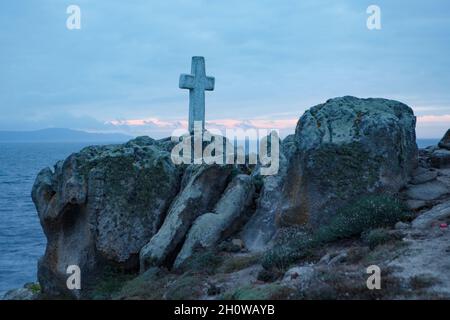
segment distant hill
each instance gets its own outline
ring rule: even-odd
[[[419,139],[416,139],[417,144],[419,148],[425,148],[431,146],[436,146],[440,140],[440,139],[437,138],[433,139],[423,139],[417,138]]]
[[[48,128],[50,129],[45,129],[33,131],[0,131],[0,142],[91,142],[95,143],[106,142],[126,142],[134,137],[117,133],[92,133],[76,130],[60,128]]]

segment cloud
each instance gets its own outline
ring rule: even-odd
[[[438,123],[447,124],[450,128],[450,114],[445,114],[447,115],[426,115],[418,116],[417,118],[417,122],[423,124],[434,124]]]
[[[444,134],[450,127],[450,113],[445,115],[422,115],[417,117],[417,121],[416,132],[418,137],[423,138],[430,138],[434,139],[437,138],[441,138]]]
[[[295,128],[298,121],[298,118],[288,119],[270,120],[256,119],[245,120],[233,119],[217,119],[206,121],[206,125],[217,127],[232,128],[236,128],[249,127],[261,129],[284,129]],[[145,119],[115,120],[105,122],[105,124],[119,127],[123,126],[134,127],[145,127],[147,126],[161,128],[187,128],[187,120],[175,120],[169,121],[156,118],[147,118]]]
[[[105,126],[114,131],[121,131],[129,134],[138,135],[148,135],[158,137],[169,136],[175,129],[187,129],[188,122],[183,119],[169,120],[165,120],[155,117],[150,118],[121,120],[113,120],[105,122]],[[214,119],[206,121],[206,127],[210,129],[217,129],[223,131],[227,129],[268,129],[266,130],[276,129],[280,131],[281,137],[294,133],[299,117],[293,118],[277,119],[242,119],[224,118]],[[420,136],[436,138],[443,134],[446,129],[450,128],[450,114],[445,115],[422,115],[417,117],[417,130]]]
[[[448,114],[450,66],[449,51],[450,20],[446,17],[450,4],[444,0],[431,3],[413,0],[405,11],[403,4],[382,0],[378,3],[383,9],[383,29],[379,32],[369,32],[366,27],[366,5],[357,0],[338,2],[331,0],[288,0],[280,2],[269,0],[226,1],[186,0],[117,2],[78,0],[82,13],[82,30],[69,32],[65,26],[67,0],[55,5],[53,0],[25,1],[27,6],[11,1],[2,8],[0,23],[0,38],[2,42],[0,65],[0,130],[9,128],[20,129],[54,126],[96,130],[126,130],[132,133],[165,134],[174,128],[187,125],[179,119],[187,113],[187,92],[177,89],[178,75],[189,71],[191,55],[204,55],[207,60],[207,74],[216,77],[216,91],[207,95],[207,113],[208,125],[220,127],[271,127],[293,133],[297,118],[304,109],[333,97],[349,94],[362,97],[377,96],[391,98],[401,95],[404,101],[421,100],[416,110],[424,114]],[[418,119],[421,126],[438,120]],[[272,118],[267,115],[275,112],[281,114]],[[86,118],[94,118],[89,125]],[[144,119],[150,113],[152,118]]]
[[[110,124],[116,126],[154,126],[160,128],[169,128],[178,126],[181,123],[178,121],[174,122],[168,121],[164,121],[157,118],[148,118],[147,119],[143,119],[121,120],[114,120],[107,122],[106,123],[106,124]]]
[[[157,135],[169,136],[175,129],[187,129],[188,124],[186,120],[164,120],[152,117],[153,118],[120,120],[113,120],[105,122],[105,126],[111,128],[115,128],[115,131],[120,131],[137,135]],[[287,119],[237,119],[225,118],[223,119],[215,119],[206,121],[206,128],[211,129],[225,130],[228,129],[265,129],[269,130],[277,128],[282,136],[294,132],[295,127],[298,120],[297,118]]]
[[[262,119],[249,120],[227,119],[219,119],[207,121],[207,125],[229,128],[241,128],[248,127],[258,129],[290,129],[295,128],[299,118],[294,118],[292,119],[266,120]]]

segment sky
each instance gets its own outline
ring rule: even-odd
[[[169,136],[173,129],[186,126],[188,114],[188,91],[177,88],[180,73],[189,73],[191,56],[205,56],[207,75],[216,78],[215,90],[206,94],[206,112],[207,126],[222,128],[250,127],[280,130],[284,134],[293,133],[298,120],[305,110],[330,98],[347,95],[362,97],[380,97],[398,100],[412,107],[418,119],[417,134],[419,138],[440,138],[450,126],[450,2],[446,0],[386,0],[163,0],[97,1],[81,0],[23,0],[19,1],[2,1],[0,7],[0,130],[32,130],[52,127],[77,129],[95,132],[124,132],[132,135]],[[66,27],[67,7],[74,4],[81,8],[81,30],[70,30]],[[369,30],[366,25],[368,5],[377,4],[381,10],[381,30]]]

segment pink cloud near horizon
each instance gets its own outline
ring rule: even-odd
[[[293,133],[298,122],[298,118],[279,119],[237,119],[225,118],[223,119],[213,119],[206,122],[206,126],[210,128],[225,129],[235,129],[239,128],[246,129],[250,128],[259,129],[277,129],[283,131],[285,135]],[[186,120],[166,120],[153,117],[149,118],[139,119],[115,120],[109,121],[105,123],[114,127],[124,129],[129,132],[142,133],[148,134],[153,131],[169,133],[173,130],[178,129],[186,129],[188,124]],[[419,137],[432,137],[436,138],[442,135],[444,130],[450,128],[450,113],[443,115],[423,115],[417,116],[417,129]],[[431,127],[434,129],[430,131],[425,131]]]
[[[417,116],[417,122],[424,123],[424,124],[429,123],[444,123],[450,125],[450,114],[445,114],[447,115],[427,115]]]
[[[233,128],[238,128],[242,126],[265,129],[283,129],[294,128],[299,120],[295,118],[296,119],[263,120],[265,119],[246,120],[228,119],[218,119],[206,121],[207,125],[218,126],[232,129]],[[140,119],[118,120],[107,121],[106,124],[117,126],[128,126],[135,127],[152,125],[161,128],[172,128],[176,127],[187,128],[187,120],[177,120],[167,121],[156,118],[147,118],[145,119]]]

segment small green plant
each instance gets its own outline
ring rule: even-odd
[[[423,289],[428,288],[438,283],[439,283],[439,279],[431,275],[426,274],[422,274],[420,275],[416,275],[410,278],[410,286],[415,290],[419,290]]]
[[[207,287],[207,292],[208,296],[215,296],[219,295],[222,291],[222,287],[218,286],[214,284],[209,284],[208,289]]]
[[[315,273],[311,279],[307,290],[303,290],[299,292],[298,299],[307,300],[358,300],[393,299],[400,294],[404,294],[401,280],[395,277],[391,268],[384,266],[382,268],[382,290],[368,290],[366,285],[367,275],[364,268],[355,269],[350,266],[341,265],[336,267],[330,273],[330,269],[325,267],[316,269]]]
[[[270,270],[262,269],[258,274],[257,278],[259,281],[268,282],[273,282],[280,278],[283,274],[283,273],[276,270]]]
[[[167,290],[165,293],[165,298],[169,300],[184,300],[188,299],[190,300],[199,298],[203,293],[206,284],[204,282],[203,277],[197,274],[192,274],[186,273],[178,278],[169,285]]]
[[[39,283],[28,283],[30,284],[26,284],[25,287],[30,290],[33,294],[39,294],[41,291],[41,287]]]
[[[135,275],[127,273],[120,269],[111,266],[107,266],[100,277],[95,286],[91,291],[91,297],[96,300],[100,300],[111,299],[113,295],[120,291],[124,284],[128,281],[132,279]]]
[[[228,258],[230,259],[225,259],[224,264],[218,269],[222,272],[226,273],[230,273],[245,269],[259,262],[260,258],[259,255],[245,255],[243,256],[235,256]]]
[[[200,273],[214,274],[219,266],[223,263],[223,257],[214,250],[212,249],[204,249],[196,248],[193,253],[181,266],[181,271],[187,271],[191,270]]]
[[[137,299],[158,300],[163,299],[165,289],[168,284],[176,279],[176,275],[170,274],[167,270],[155,267],[152,267],[142,274],[125,283],[120,291],[112,296],[113,299]]]
[[[247,285],[226,293],[222,297],[223,300],[275,300],[288,299],[295,294],[295,289],[277,284],[266,284],[257,286],[253,285]]]
[[[362,236],[362,240],[368,245],[371,250],[375,248],[380,245],[384,244],[394,239],[394,237],[390,235],[388,231],[387,230],[382,228],[377,228],[379,229],[375,229],[365,232],[363,232]]]
[[[219,244],[218,249],[219,251],[235,253],[239,252],[243,249],[241,247],[235,244],[234,245],[232,241],[224,241]]]
[[[286,245],[278,245],[274,247],[270,250],[265,253],[262,258],[261,263],[264,268],[268,270],[276,269],[281,270],[285,270],[296,261],[306,258],[312,254],[311,250],[314,248],[314,242],[310,238],[294,239]]]

